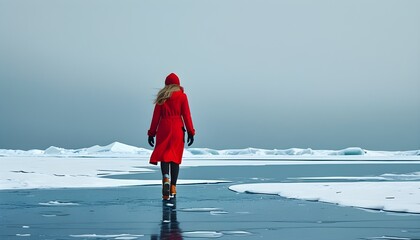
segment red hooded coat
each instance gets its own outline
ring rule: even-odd
[[[182,162],[182,158],[185,140],[185,131],[184,124],[189,134],[195,135],[195,130],[192,121],[187,96],[181,87],[181,90],[173,92],[170,98],[160,105],[156,104],[154,109],[153,116],[150,128],[148,132],[148,136],[156,136],[156,144],[150,159],[150,164],[156,165],[158,161],[171,162],[179,164]]]

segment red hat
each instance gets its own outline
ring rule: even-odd
[[[169,74],[166,78],[165,83],[165,85],[175,84],[180,85],[180,81],[178,77],[175,73],[173,73]]]

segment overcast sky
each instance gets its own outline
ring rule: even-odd
[[[40,0],[0,0],[0,148],[25,149],[44,149],[52,145],[67,148],[77,148],[108,144],[116,141],[147,148],[147,134],[153,109],[153,100],[157,92],[164,84],[164,79],[171,71],[178,74],[189,98],[192,115],[197,133],[194,147],[206,147],[219,149],[252,147],[278,149],[294,147],[320,149],[337,149],[353,146],[359,146],[366,149],[389,150],[420,149],[420,1],[396,0],[352,0],[346,1],[280,0],[178,1]]]

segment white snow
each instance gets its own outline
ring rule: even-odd
[[[250,193],[273,194],[288,198],[333,203],[341,205],[371,209],[388,211],[414,213],[420,213],[420,182],[410,181],[405,182],[333,182],[311,183],[262,183],[234,185],[228,188],[234,191],[242,193]]]
[[[152,167],[146,160],[118,158],[71,158],[49,157],[0,157],[0,190],[5,189],[26,189],[49,188],[84,188],[107,187],[150,185],[160,185],[162,180],[143,180],[103,178],[102,176],[106,176],[120,174],[153,172],[158,167]],[[228,182],[221,180],[184,180],[180,179],[178,184],[194,184],[213,183]],[[143,167],[148,166],[149,168]]]
[[[219,208],[182,208],[184,209],[179,209],[176,211],[187,212],[208,212],[212,215],[221,215],[228,214],[228,212],[223,210]]]
[[[299,177],[289,178],[287,179],[300,180],[350,180],[354,181],[371,180],[387,180],[387,178],[381,177],[374,177],[376,176],[368,177],[370,176],[362,177],[364,176],[359,177],[355,176],[356,177],[350,176],[330,176],[328,177]]]
[[[177,211],[188,212],[208,212],[217,211],[221,211],[221,209],[219,208],[182,208],[184,209],[180,209]]]
[[[0,157],[0,189],[24,189],[47,188],[85,188],[110,187],[160,184],[160,180],[151,180],[117,179],[105,178],[102,176],[107,176],[119,174],[146,173],[156,171],[160,167],[149,165],[149,158],[140,158],[114,157],[102,158],[41,156],[23,157],[15,156],[13,157]],[[254,166],[277,165],[327,164],[407,164],[411,164],[420,162],[411,160],[405,161],[379,161],[364,160],[360,161],[348,160],[316,160],[318,161],[296,159],[292,160],[244,160],[232,159],[228,160],[218,159],[184,159],[181,167],[209,166]],[[228,181],[216,180],[184,180],[180,179],[179,184],[219,183]],[[406,178],[418,178],[418,175],[403,176]],[[390,178],[391,176],[381,176]]]
[[[48,206],[77,206],[81,204],[69,202],[51,201],[48,201],[50,202],[42,203],[38,203],[39,205]]]
[[[158,166],[149,165],[150,150],[115,142],[105,146],[96,145],[88,148],[74,149],[66,149],[52,146],[44,150],[0,150],[0,190],[7,189],[68,188],[85,188],[153,185],[160,185],[162,180],[142,180],[140,174],[138,179],[121,179],[103,178],[110,175],[140,173],[145,174],[159,170]],[[247,184],[231,186],[229,189],[240,192],[250,192],[272,194],[277,194],[283,197],[328,202],[347,206],[403,212],[420,213],[420,181],[420,172],[404,174],[396,174],[390,173],[377,176],[330,176],[290,178],[304,180],[320,180],[329,182],[293,183],[273,183]],[[359,148],[348,148],[341,150],[318,150],[294,148],[283,150],[271,150],[251,148],[239,149],[218,150],[203,148],[190,148],[185,150],[185,156],[182,167],[212,166],[254,166],[279,165],[334,164],[407,164],[420,163],[420,150],[406,151],[372,151]],[[221,183],[230,181],[218,180],[185,180],[179,179],[179,184]],[[184,209],[179,211],[211,212],[209,214],[227,214],[222,209],[212,208],[203,208],[199,209]],[[54,205],[58,206],[68,204],[56,200],[39,204],[47,206]],[[355,181],[363,180],[365,182],[331,182],[340,180]],[[368,182],[376,179],[382,182]],[[262,178],[258,179],[253,180],[270,180]],[[119,236],[124,238],[129,236]]]
[[[271,158],[280,159],[299,157],[301,160],[303,156],[308,159],[335,159],[344,157],[344,159],[364,159],[368,158],[392,159],[411,159],[420,160],[420,150],[404,151],[378,151],[366,150],[359,147],[351,147],[339,150],[315,150],[308,148],[272,149],[274,150],[253,148],[216,150],[207,148],[186,148],[183,155],[187,158],[227,158],[240,159],[253,157],[254,158]],[[115,142],[105,146],[95,145],[91,147],[78,149],[68,149],[52,146],[44,150],[39,150],[35,149],[26,151],[20,150],[14,150],[0,149],[0,156],[38,156],[85,157],[149,157],[153,150],[132,146],[119,142]]]
[[[246,231],[222,231],[223,234],[228,235],[240,236],[243,235],[251,235],[251,233]]]
[[[211,231],[193,231],[189,232],[183,232],[182,235],[183,237],[188,238],[219,238],[223,236],[223,233],[219,232]]]
[[[420,172],[412,172],[414,173],[402,174],[383,174],[379,176],[339,176],[317,177],[303,177],[287,178],[289,179],[310,180],[350,180],[354,181],[367,180],[372,180],[393,181],[398,180],[409,181],[420,180]]]
[[[48,206],[76,206],[81,204],[69,202],[52,201],[50,201],[48,202],[44,203],[38,203],[39,205]]]
[[[239,236],[251,235],[251,233],[250,232],[242,231],[223,231],[219,232],[215,231],[193,231],[189,232],[183,232],[182,235],[183,237],[188,238],[219,238],[225,235],[234,236]]]
[[[382,236],[380,237],[374,237],[368,238],[366,239],[377,240],[416,240],[416,239],[404,237],[388,236]]]
[[[230,212],[224,211],[210,211],[210,214],[213,215],[222,215],[227,214]]]
[[[29,237],[32,235],[30,234],[26,234],[28,233],[24,234],[16,234],[16,236],[21,237]]]

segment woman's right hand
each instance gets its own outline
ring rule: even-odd
[[[187,140],[188,146],[191,146],[193,144],[194,140],[194,135],[190,133],[188,133],[188,139]]]
[[[154,137],[150,136],[148,136],[148,142],[151,147],[154,147]]]

